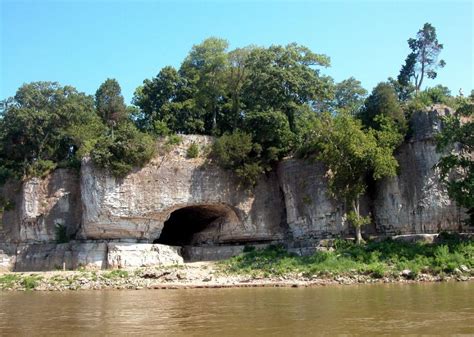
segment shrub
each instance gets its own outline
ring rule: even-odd
[[[181,136],[177,134],[172,134],[167,137],[167,141],[166,144],[169,145],[179,145],[183,140],[182,136]]]
[[[187,158],[197,158],[199,155],[199,148],[197,144],[193,142],[188,148],[187,151]]]
[[[216,140],[213,146],[212,153],[213,157],[218,165],[226,169],[232,170],[238,177],[243,186],[251,186],[255,185],[259,177],[264,171],[261,161],[258,158],[261,152],[261,148],[259,145],[252,142],[252,136],[244,132],[238,130],[230,134],[225,134]]]
[[[42,278],[41,276],[33,275],[29,275],[31,276],[26,276],[22,279],[21,283],[23,287],[27,290],[32,290],[36,288],[38,284],[38,283]]]
[[[151,136],[140,131],[130,122],[123,123],[112,133],[101,137],[91,152],[91,158],[95,165],[106,170],[110,171],[113,176],[118,177],[123,177],[129,173],[135,167],[142,167],[152,158],[155,152],[155,142]]]

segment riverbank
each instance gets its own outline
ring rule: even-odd
[[[393,241],[371,242],[364,245],[356,245],[350,241],[334,240],[309,256],[300,256],[291,253],[280,246],[271,246],[264,249],[257,249],[250,247],[241,255],[219,262],[199,262],[168,266],[161,266],[131,269],[60,271],[0,274],[0,290],[27,290],[50,291],[106,289],[157,289],[193,288],[256,287],[303,287],[339,284],[402,283],[452,281],[474,281],[474,241],[456,236],[441,236],[438,241],[433,243]]]
[[[132,290],[147,289],[215,288],[262,287],[302,287],[358,284],[436,282],[449,281],[474,281],[474,275],[470,272],[464,272],[454,275],[445,274],[441,275],[419,274],[413,279],[402,273],[398,276],[386,276],[379,278],[357,273],[352,274],[328,275],[324,277],[316,276],[309,277],[301,274],[289,274],[278,276],[239,275],[226,273],[220,263],[210,262],[200,262],[168,267],[142,268],[133,270],[91,271],[60,271],[0,274],[0,289],[4,291],[50,291],[128,289]]]

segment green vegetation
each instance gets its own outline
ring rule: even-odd
[[[21,276],[17,274],[6,274],[1,276],[0,277],[0,289],[5,289],[12,288],[17,282],[21,280]]]
[[[103,274],[101,275],[105,278],[111,279],[120,278],[127,278],[129,275],[130,274],[126,271],[117,269]]]
[[[146,164],[153,156],[155,152],[155,142],[151,136],[140,131],[129,121],[120,124],[115,131],[104,135],[99,138],[90,153],[91,158],[96,165],[107,170],[117,177],[123,177],[132,170],[136,166],[140,167]]]
[[[92,97],[79,92],[75,88],[52,82],[34,82],[21,86],[14,97],[4,100],[0,120],[0,183],[8,178],[24,179],[33,176],[43,176],[58,167],[79,167],[83,157],[88,156],[96,166],[120,178],[149,161],[158,149],[166,153],[182,141],[181,134],[213,135],[217,139],[209,156],[214,163],[234,172],[244,188],[254,186],[261,176],[273,170],[282,158],[298,154],[307,159],[323,161],[328,168],[331,195],[345,205],[347,219],[357,228],[359,240],[361,227],[371,221],[370,217],[361,215],[358,210],[359,198],[373,181],[396,174],[397,163],[392,154],[407,135],[407,122],[413,112],[435,103],[443,103],[463,110],[465,98],[452,96],[448,88],[439,85],[425,90],[421,89],[425,78],[436,79],[437,69],[444,66],[444,61],[437,59],[444,46],[438,42],[435,28],[427,22],[408,43],[411,50],[397,78],[378,83],[369,96],[358,80],[352,77],[337,83],[321,71],[330,66],[330,58],[295,43],[265,47],[251,46],[230,50],[227,40],[213,37],[193,46],[178,68],[166,66],[136,89],[131,106],[125,105],[119,83],[113,78],[103,82]],[[457,156],[458,162],[453,164],[454,157],[446,157],[440,165],[444,177],[454,177],[453,172],[470,168],[470,158]],[[462,185],[455,182],[447,184],[452,196],[471,195],[472,177]],[[461,135],[449,136],[447,131],[439,148],[446,148],[455,141],[465,144]],[[190,159],[199,156],[199,148],[192,144],[186,153]],[[460,204],[472,210],[472,201],[460,200]],[[464,151],[473,151],[467,146]]]
[[[441,171],[441,176],[444,182],[447,186],[449,195],[461,206],[466,208],[470,217],[470,224],[474,227],[474,162],[472,154],[474,150],[474,95],[472,95],[462,103],[454,115],[444,117],[444,127],[437,139],[438,150],[448,152],[441,159],[438,165]],[[455,149],[455,151],[445,151]]]
[[[20,287],[26,290],[32,290],[36,288],[43,277],[39,275],[29,274],[31,275],[17,274],[6,274],[0,276],[0,289],[10,289],[16,286]]]
[[[42,280],[42,276],[36,275],[27,275],[29,276],[24,276],[21,281],[21,285],[27,290],[32,290],[36,288],[38,284],[38,282]]]
[[[380,114],[375,119],[379,124],[380,130],[364,130],[361,122],[347,114],[342,113],[334,117],[328,114],[324,114],[314,120],[313,124],[300,149],[301,156],[322,161],[328,168],[329,193],[338,200],[344,202],[348,221],[355,227],[357,243],[362,242],[361,227],[371,222],[369,217],[361,216],[359,209],[359,200],[367,188],[367,176],[375,180],[395,175],[398,164],[393,155],[393,151],[400,143],[402,138],[395,128],[393,119]]]
[[[188,148],[187,151],[186,156],[187,154],[187,158],[197,158],[199,155],[199,148],[197,144],[196,143],[192,143]]]
[[[55,226],[55,237],[56,243],[66,243],[70,241],[70,238],[67,233],[67,229],[65,225],[57,223]]]
[[[438,61],[438,56],[444,46],[438,42],[435,26],[434,28],[430,23],[425,23],[422,29],[418,31],[416,38],[410,38],[408,42],[411,52],[407,57],[398,77],[398,81],[402,86],[409,87],[412,79],[414,82],[414,89],[419,92],[425,76],[431,79],[435,79],[437,76],[436,68],[443,68],[446,64],[444,60]]]
[[[398,276],[404,270],[410,270],[410,274],[405,277],[415,278],[421,273],[438,275],[455,273],[462,266],[469,268],[474,268],[474,242],[448,236],[445,240],[434,244],[412,243],[398,242],[390,240],[379,242],[370,242],[364,245],[359,245],[343,240],[336,240],[333,250],[327,251],[317,251],[312,255],[303,257],[288,253],[282,246],[271,246],[262,250],[248,249],[242,254],[225,261],[221,262],[222,270],[229,273],[248,274],[259,276],[278,276],[304,273],[308,277],[317,276],[317,277],[360,274],[369,275],[373,278],[380,278],[386,276]]]
[[[1,196],[0,197],[0,213],[4,213],[2,212],[13,210],[15,207],[15,203],[11,200],[9,200]]]

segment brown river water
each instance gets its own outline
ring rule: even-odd
[[[50,292],[0,292],[0,336],[84,336],[107,335],[194,336],[275,336],[360,335],[364,336],[423,335],[443,335],[474,336],[474,282],[462,283],[341,286],[306,288],[258,288],[104,291]]]

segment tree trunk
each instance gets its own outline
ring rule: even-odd
[[[356,233],[356,242],[358,245],[362,243],[363,241],[363,239],[361,233],[361,226],[357,224],[355,227]],[[353,209],[357,216],[358,219],[360,216],[359,205],[359,201],[358,199],[353,201]]]
[[[215,108],[213,109],[212,124],[212,130],[213,132],[216,128],[217,124],[217,114]]]
[[[356,229],[356,242],[358,245],[362,243],[363,241],[363,239],[361,233],[361,228],[362,227],[358,226],[354,229]]]

